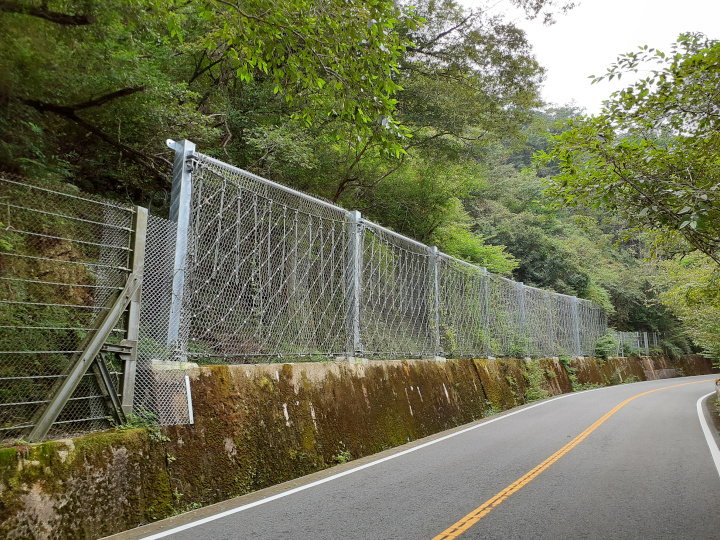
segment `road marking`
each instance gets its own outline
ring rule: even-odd
[[[291,489],[275,495],[210,516],[145,537],[140,540],[156,540],[217,520],[248,509],[280,499],[342,477],[408,454],[449,439],[483,427],[510,417],[558,400],[600,390],[599,388],[587,391],[564,394],[520,409],[452,433],[414,447],[336,474],[332,476]]]
[[[659,391],[668,389],[708,381],[704,380],[673,385],[652,390],[641,393],[627,399],[616,406],[589,427],[574,439],[536,467],[510,485],[447,529],[432,539],[434,540],[450,540],[455,539],[474,525],[504,501],[528,484],[581,442],[613,415],[630,402],[642,396]]]
[[[697,410],[701,426],[711,453],[715,465],[718,473],[720,476],[720,450],[713,436],[702,409],[702,402],[708,397],[716,393],[717,392],[712,392],[700,398],[697,402]]]

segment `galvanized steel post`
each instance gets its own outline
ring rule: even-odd
[[[555,343],[556,336],[555,327],[555,322],[553,302],[551,294],[547,290],[544,293],[547,329],[546,330],[547,341],[546,342],[546,350],[542,352],[545,355],[553,356],[556,352]]]
[[[490,354],[495,352],[492,349],[490,335],[490,322],[489,299],[489,290],[488,283],[490,279],[489,273],[486,267],[481,267],[480,269],[483,276],[483,326],[482,324],[484,336],[485,350],[486,356],[490,356]]]
[[[575,356],[583,356],[583,354],[580,336],[579,309],[579,300],[576,296],[572,296],[572,305],[571,309],[573,324],[574,333],[574,338]]]
[[[181,316],[190,227],[192,188],[192,171],[190,159],[195,150],[195,144],[187,140],[177,142],[167,139],[167,146],[175,150],[172,190],[171,195],[170,220],[177,224],[177,229],[173,275],[171,306],[169,318],[168,337],[168,345],[174,347],[178,345],[181,320]]]
[[[432,306],[433,312],[432,327],[434,342],[434,352],[435,356],[443,356],[444,352],[443,353],[440,335],[440,298],[439,275],[439,249],[435,246],[431,246],[430,251],[429,263],[430,269],[430,277],[432,281]]]
[[[527,335],[526,326],[526,302],[525,287],[522,282],[517,282],[518,316],[518,328],[520,339],[519,345],[523,347],[523,354],[529,354],[528,345],[529,340],[525,339]]]
[[[346,284],[347,296],[347,350],[346,355],[350,357],[361,357],[363,352],[361,336],[361,322],[360,317],[362,260],[363,256],[362,245],[362,219],[360,211],[351,211],[348,215],[348,240]]]

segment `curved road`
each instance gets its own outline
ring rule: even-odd
[[[175,540],[210,539],[480,539],[720,539],[720,458],[715,431],[704,433],[697,406],[701,397],[714,390],[714,375],[630,384],[559,396],[317,474],[112,537],[117,540],[170,538]]]

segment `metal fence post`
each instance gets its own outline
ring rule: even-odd
[[[353,211],[348,213],[348,240],[346,286],[348,294],[347,319],[347,330],[348,334],[347,345],[347,357],[361,357],[363,353],[362,349],[360,312],[361,294],[361,279],[363,248],[361,240],[362,236],[361,225],[362,219],[360,211]]]
[[[518,325],[520,344],[523,348],[523,354],[527,355],[529,352],[529,344],[526,340],[526,306],[525,287],[522,282],[517,282],[518,314]]]
[[[123,362],[123,377],[120,390],[122,410],[126,414],[131,414],[133,405],[136,369],[137,349],[141,301],[141,288],[139,288],[131,299],[128,310],[126,339],[120,343],[130,349],[130,354],[122,356]],[[132,260],[131,267],[132,271],[142,276],[144,268],[145,248],[146,243],[148,210],[137,206],[133,230],[132,249]]]
[[[488,285],[490,278],[489,273],[486,267],[481,267],[481,272],[483,276],[483,307],[484,311],[483,330],[485,337],[485,345],[486,351],[485,350],[486,357],[493,353],[490,333],[490,322],[489,299],[489,289]]]
[[[648,333],[647,332],[643,332],[644,345],[646,354],[646,356],[650,356],[650,351],[649,344]]]
[[[440,311],[441,307],[440,298],[439,275],[439,250],[435,245],[430,248],[430,255],[429,259],[430,265],[430,275],[432,282],[432,294],[433,300],[432,304],[433,314],[432,325],[433,329],[434,347],[434,352],[435,356],[443,356],[444,353],[442,347],[440,335]]]
[[[188,239],[190,228],[192,188],[192,171],[189,159],[195,151],[195,144],[187,140],[177,142],[167,139],[167,146],[175,150],[175,155],[173,169],[173,179],[171,197],[170,220],[177,224],[177,231],[173,274],[172,293],[168,332],[168,345],[175,348],[178,344],[181,320],[181,312],[187,259]]]
[[[553,298],[549,292],[545,291],[545,308],[547,319],[547,328],[546,332],[547,336],[547,349],[542,353],[545,355],[552,356],[556,353],[555,342],[555,322]]]
[[[583,356],[583,354],[580,336],[579,311],[579,300],[576,296],[572,296],[572,306],[571,311],[572,313],[574,336],[575,356]]]

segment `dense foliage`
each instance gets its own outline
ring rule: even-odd
[[[700,34],[682,34],[670,54],[644,47],[638,52],[621,56],[605,75],[596,79],[619,77],[623,72],[637,71],[642,64],[660,64],[647,77],[617,93],[607,101],[601,115],[573,120],[562,134],[556,137],[552,150],[543,155],[542,163],[557,162],[562,172],[552,180],[552,192],[572,205],[599,205],[627,219],[631,225],[659,232],[656,238],[660,247],[676,252],[700,251],[720,263],[720,190],[717,180],[720,170],[720,118],[717,113],[717,104],[720,97],[720,42],[711,40]]]
[[[673,95],[676,103],[692,95],[699,110],[713,83],[700,68],[717,56],[715,43],[689,35],[672,57],[649,50],[644,53],[668,61],[665,70],[611,102],[605,116],[587,119],[575,107],[541,108],[540,91],[543,73],[523,32],[496,10],[468,10],[456,0],[197,0],[0,0],[0,170],[75,184],[86,191],[134,201],[160,213],[167,211],[172,155],[163,144],[166,138],[194,140],[201,150],[272,179],[360,211],[368,218],[444,251],[532,285],[595,300],[607,308],[613,325],[624,330],[672,330],[678,323],[662,306],[653,304],[655,267],[644,262],[650,243],[680,235],[686,238],[678,248],[698,247],[713,257],[715,190],[710,186],[715,164],[710,158],[685,169],[679,155],[704,155],[716,141],[712,114],[706,113],[701,137],[691,130],[694,116],[677,125],[651,115],[653,89],[685,81],[686,89]],[[511,0],[529,16],[549,21],[573,4],[551,0]],[[656,205],[638,213],[632,183],[641,175],[666,182],[643,182]],[[627,225],[645,224],[655,219],[655,234],[627,236]],[[613,70],[634,69],[643,56],[625,56]],[[613,218],[585,206],[598,201],[621,215]],[[558,194],[581,210],[553,207]],[[542,167],[531,171],[534,152],[546,152]],[[623,174],[614,176],[608,160],[622,160]],[[553,183],[553,194],[542,192],[547,179]],[[650,159],[637,161],[638,152],[650,152]],[[691,242],[702,237],[707,250]],[[548,136],[558,137],[550,148]]]
[[[714,287],[720,274],[720,156],[720,117],[717,110],[720,93],[720,42],[699,34],[687,33],[681,35],[669,54],[644,46],[638,51],[621,56],[605,75],[595,78],[596,82],[649,67],[649,75],[611,96],[598,116],[573,118],[565,124],[564,131],[553,138],[551,147],[539,155],[539,165],[559,167],[559,173],[550,180],[549,195],[562,198],[566,204],[580,208],[593,207],[617,216],[653,247],[656,258],[665,259],[655,280],[662,302],[685,323],[687,333],[708,352],[717,357],[717,314],[720,304]]]

